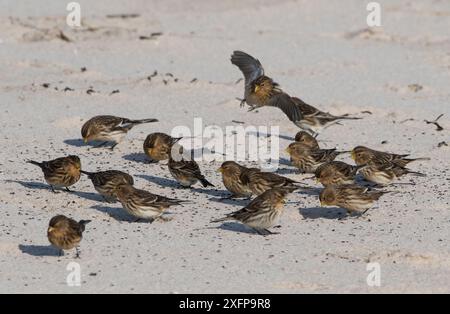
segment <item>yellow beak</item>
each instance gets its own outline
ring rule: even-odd
[[[352,150],[351,155],[352,159],[355,160],[356,156],[355,152],[353,151]]]
[[[89,141],[87,140],[89,139],[85,138],[83,140],[85,144]]]
[[[48,232],[51,232],[55,229],[53,227],[49,227],[48,230]]]
[[[254,91],[255,93],[259,91],[260,88],[257,84],[254,89]]]
[[[222,173],[223,172],[223,168],[221,167],[217,169],[217,173],[218,172]]]

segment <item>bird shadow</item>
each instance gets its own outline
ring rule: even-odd
[[[213,188],[212,189],[207,187],[207,188],[192,187],[191,190],[192,192],[205,194],[211,196],[219,198],[224,198],[229,196],[229,194],[228,192],[224,190],[220,190]]]
[[[91,208],[108,215],[117,221],[122,222],[134,222],[136,219],[132,216],[126,213],[122,208],[106,206],[99,205],[95,205],[90,207]],[[143,221],[138,221],[141,222],[145,222]]]
[[[22,253],[34,256],[59,256],[60,254],[60,250],[52,246],[46,245],[27,245],[19,244],[18,248],[19,248]]]
[[[258,235],[258,233],[254,230],[242,224],[234,222],[226,222],[217,227],[217,229],[223,229],[221,230],[231,231],[239,233],[245,233],[254,235]]]
[[[17,183],[27,188],[43,190],[48,190],[50,191],[51,189],[49,185],[43,183],[30,181],[11,180],[7,180],[4,182],[13,183]]]
[[[229,198],[229,193],[224,193],[224,194],[214,197],[208,198],[208,201],[220,203],[230,205],[243,207],[249,203],[250,201],[251,203],[251,198]]]
[[[156,177],[151,175],[137,175],[135,176],[144,179],[148,181],[159,185],[165,187],[175,188],[179,188],[181,186],[180,185],[176,180],[168,179],[160,177]]]
[[[68,139],[63,141],[66,144],[71,146],[80,147],[98,148],[102,148],[108,147],[107,145],[111,145],[111,142],[107,142],[106,145],[103,145],[99,146],[101,144],[106,142],[102,141],[90,141],[87,143],[86,143],[81,139]]]
[[[299,209],[300,214],[306,219],[316,219],[323,218],[333,220],[346,218],[347,214],[346,210],[336,207],[331,208],[317,207],[313,207],[309,208],[303,208]]]
[[[104,200],[100,195],[96,193],[86,192],[76,191],[72,191],[72,195],[73,194],[81,198],[83,198],[89,200],[100,202],[104,202]]]
[[[157,164],[159,163],[150,161],[148,157],[143,153],[132,153],[122,156],[122,158],[128,161],[131,161],[139,163],[148,164]]]

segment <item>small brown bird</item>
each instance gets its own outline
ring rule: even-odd
[[[332,161],[323,164],[318,167],[315,172],[315,176],[320,183],[324,186],[333,185],[344,185],[353,184],[357,173],[361,168],[365,167],[364,165],[356,166],[350,165],[344,162],[338,161]]]
[[[164,133],[153,133],[148,135],[144,142],[143,147],[144,152],[152,161],[156,162],[165,160],[169,159],[171,153],[171,149],[174,144],[178,142],[182,138],[174,138]]]
[[[115,146],[121,142],[129,130],[131,130],[134,126],[145,123],[159,122],[157,119],[152,119],[132,120],[125,118],[108,115],[103,115],[99,116],[96,116],[90,119],[82,126],[81,133],[85,143],[89,141],[104,141],[99,145],[95,147],[105,146],[108,142],[112,142],[111,150],[113,150]]]
[[[320,149],[319,145],[316,139],[308,133],[304,131],[299,131],[295,136],[295,142],[298,142],[305,146],[310,148],[313,149]]]
[[[248,171],[260,171],[256,168],[248,168],[241,165],[233,161],[225,161],[217,171],[222,173],[222,178],[224,185],[228,191],[232,193],[230,198],[247,198],[251,197],[253,193],[248,185],[243,183],[241,179],[242,174]]]
[[[190,187],[199,181],[200,181],[203,187],[215,186],[207,180],[201,172],[200,168],[196,161],[186,154],[183,153],[183,146],[179,145],[173,149],[178,149],[180,155],[176,156],[170,155],[168,165],[169,170],[173,177],[184,187]]]
[[[410,163],[416,161],[426,160],[430,160],[430,158],[407,158],[410,154],[396,154],[374,150],[363,146],[356,146],[352,151],[352,157],[355,161],[357,165],[369,164],[367,163],[372,162],[376,164],[380,164],[393,163],[401,167],[405,167]]]
[[[361,119],[347,116],[349,115],[336,116],[321,111],[307,104],[298,98],[289,96],[269,77],[264,75],[264,70],[259,60],[242,51],[234,51],[230,61],[239,68],[243,74],[245,79],[245,89],[244,98],[241,103],[241,107],[246,102],[250,107],[249,111],[265,106],[271,106],[280,108],[292,122],[302,129],[307,131],[317,136],[319,130],[334,124],[338,124],[339,120],[348,119]]]
[[[421,177],[427,176],[423,173],[412,171],[407,168],[402,167],[392,162],[382,164],[378,164],[374,162],[369,162],[365,167],[360,170],[361,175],[368,181],[374,183],[378,185],[385,186],[390,184],[397,179],[405,175],[409,174]]]
[[[171,206],[183,204],[182,203],[186,201],[173,199],[151,193],[147,191],[135,188],[131,185],[126,184],[118,186],[116,195],[125,210],[131,215],[139,219],[144,219],[149,220],[152,222],[157,219],[166,220],[161,217],[165,210]]]
[[[82,170],[81,173],[86,174],[93,184],[96,191],[102,196],[104,200],[110,203],[113,203],[117,201],[116,193],[118,185],[126,184],[133,185],[134,181],[132,176],[124,172],[116,170],[110,170],[98,172],[88,172]]]
[[[277,234],[267,230],[276,224],[283,211],[285,202],[285,197],[293,190],[289,188],[274,188],[267,191],[257,197],[253,200],[245,207],[235,212],[226,215],[226,217],[211,221],[213,223],[229,220],[236,220],[255,230],[258,234],[266,236],[272,234]]]
[[[314,173],[319,166],[323,163],[333,161],[337,156],[341,154],[348,153],[348,151],[338,151],[335,149],[312,149],[298,142],[294,142],[289,145],[286,151],[290,156],[292,164],[299,169],[302,173]]]
[[[78,222],[72,219],[62,215],[57,215],[52,218],[49,223],[49,226],[47,231],[47,235],[49,242],[60,250],[60,256],[63,255],[63,250],[68,250],[76,248],[76,257],[79,258],[80,256],[79,252],[78,247],[82,239],[82,234],[85,230],[85,225],[92,221],[88,220],[81,220]]]
[[[352,214],[354,213],[362,215],[373,206],[374,201],[376,201],[383,195],[390,192],[378,191],[369,190],[369,188],[351,184],[349,185],[345,185],[335,186],[331,185],[322,190],[319,196],[321,206],[337,206],[346,209],[348,213]]]
[[[249,169],[242,173],[240,178],[243,184],[249,187],[253,194],[260,195],[266,191],[275,188],[286,188],[294,190],[299,189],[307,189],[308,187],[302,185],[298,182],[271,172],[263,172],[258,169],[255,170]]]
[[[38,162],[31,160],[27,161],[27,162],[40,167],[44,173],[44,177],[46,181],[50,186],[52,191],[56,193],[55,188],[64,188],[70,192],[68,187],[76,183],[80,179],[81,173],[81,162],[78,156],[72,155],[66,157],[62,157],[52,160],[48,161]]]

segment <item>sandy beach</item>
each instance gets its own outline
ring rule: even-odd
[[[332,1],[255,1],[209,1],[141,0],[119,1],[81,1],[82,28],[72,29],[66,23],[66,2],[57,0],[33,1],[0,0],[0,130],[0,293],[420,293],[450,293],[450,20],[450,2],[443,0],[412,1],[408,0],[380,1],[382,27],[368,28],[366,2],[358,0]],[[427,174],[427,178],[408,176],[386,189],[397,192],[385,196],[364,217],[344,219],[343,209],[321,207],[317,195],[291,194],[275,236],[261,237],[237,222],[213,224],[209,221],[246,206],[247,200],[223,200],[228,194],[217,171],[221,160],[198,161],[203,172],[216,188],[180,188],[167,169],[166,162],[149,164],[141,146],[148,133],[159,132],[171,133],[176,125],[194,129],[194,118],[201,118],[204,126],[279,126],[280,165],[277,173],[320,189],[310,175],[297,174],[284,150],[299,130],[278,108],[262,108],[251,113],[238,105],[244,89],[241,72],[229,62],[232,51],[241,49],[260,59],[266,71],[288,93],[332,114],[350,114],[364,118],[325,129],[317,139],[323,147],[349,150],[360,144],[376,149],[432,159],[411,164],[409,168]],[[29,159],[48,160],[71,154],[80,156],[83,170],[92,171],[118,169],[135,176],[135,186],[158,194],[189,200],[189,204],[169,210],[171,222],[134,222],[118,203],[104,203],[86,176],[73,186],[74,193],[52,193],[38,168],[24,162]],[[160,122],[136,126],[115,150],[97,149],[83,143],[79,129],[90,118],[103,113],[131,118],[157,118]],[[69,251],[62,258],[48,242],[46,231],[50,218],[58,214],[89,220],[81,245],[81,260]],[[73,261],[81,266],[81,286],[67,285],[68,265]],[[378,263],[381,271],[381,286],[369,286],[367,263]],[[441,132],[432,124],[426,124],[440,115]],[[348,154],[337,159],[353,163]],[[190,146],[190,139],[183,139],[181,144]]]

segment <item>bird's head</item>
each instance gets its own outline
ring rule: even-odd
[[[333,186],[329,186],[322,190],[319,196],[319,198],[321,206],[327,206],[336,205],[337,201],[337,193],[336,189]]]
[[[301,131],[297,133],[295,137],[295,141],[300,143],[311,148],[319,148],[318,142],[317,141],[313,136],[308,133],[304,131]]]
[[[364,165],[370,162],[373,156],[373,155],[370,150],[366,147],[362,146],[357,146],[352,150],[351,154],[353,159],[357,165]]]

